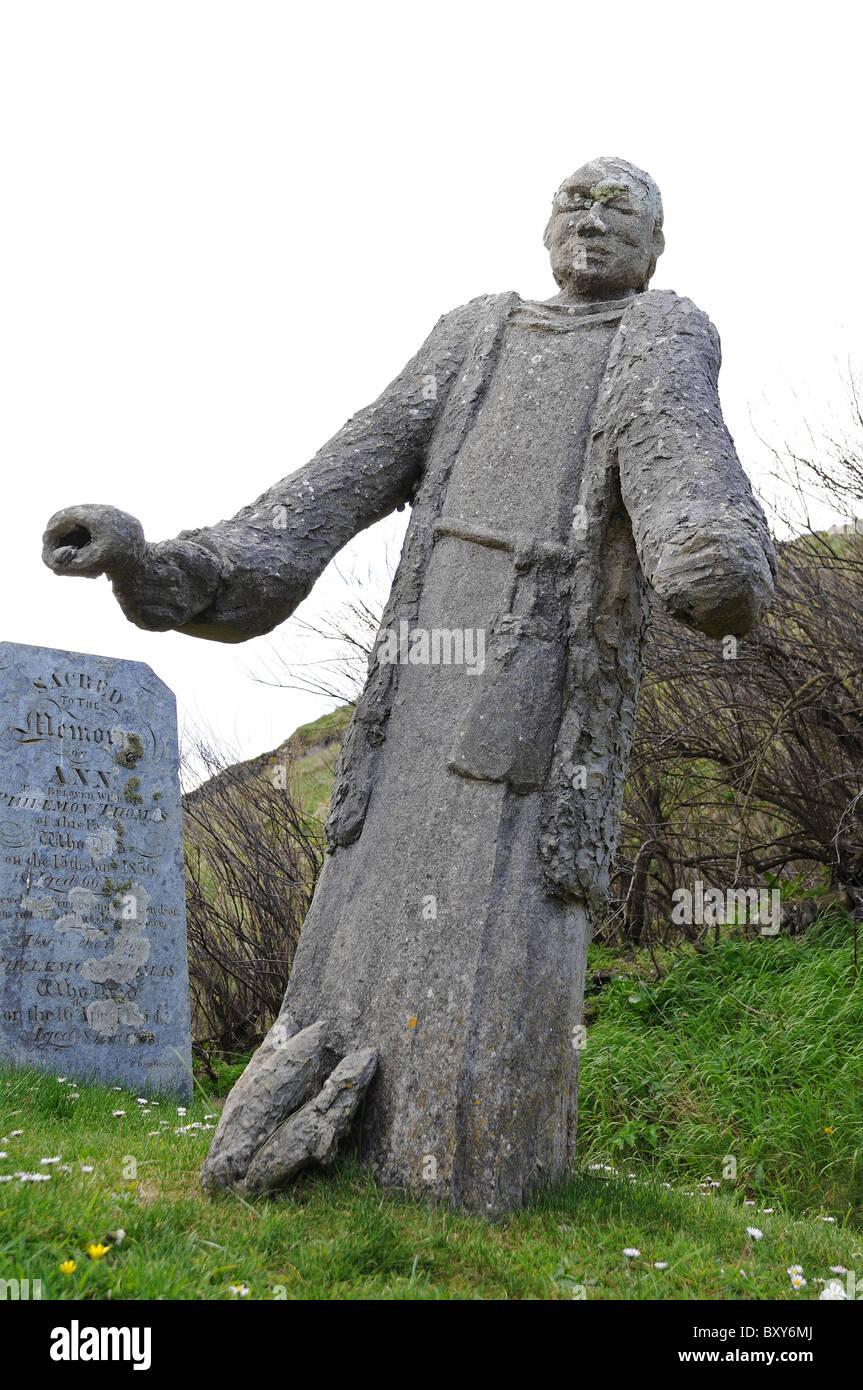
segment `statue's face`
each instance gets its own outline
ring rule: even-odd
[[[564,181],[556,195],[545,237],[555,279],[565,293],[588,298],[609,298],[645,289],[664,245],[662,229],[657,223],[656,208],[642,184],[618,169],[597,161],[585,165]]]

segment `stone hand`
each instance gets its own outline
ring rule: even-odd
[[[50,519],[43,537],[42,561],[56,574],[86,577],[96,577],[104,573],[111,577],[121,575],[139,565],[144,557],[146,545],[140,521],[130,515],[113,507],[94,504],[83,504],[59,510]]]

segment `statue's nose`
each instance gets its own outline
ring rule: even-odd
[[[577,234],[583,237],[604,235],[607,229],[605,224],[594,209],[589,209],[579,220],[576,227]]]

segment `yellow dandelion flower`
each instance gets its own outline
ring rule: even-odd
[[[827,1134],[831,1134],[834,1132],[834,1128],[829,1126],[825,1126],[823,1131]]]
[[[60,1272],[65,1275],[71,1275],[77,1267],[76,1261],[69,1259],[60,1264],[59,1267]]]
[[[87,1246],[87,1253],[92,1260],[101,1259],[110,1250],[110,1246],[98,1243]]]

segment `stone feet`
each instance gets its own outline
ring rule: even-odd
[[[328,1025],[323,1019],[303,1029],[285,1013],[276,1022],[227,1099],[200,1178],[203,1189],[211,1193],[233,1187],[245,1195],[257,1195],[286,1186],[300,1171],[313,1163],[326,1168],[335,1161],[341,1141],[348,1132],[377,1066],[377,1053],[367,1048],[346,1055],[324,1079],[334,1055],[327,1045]]]

